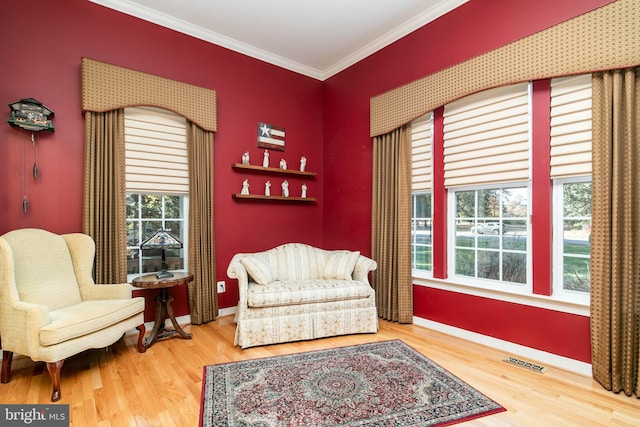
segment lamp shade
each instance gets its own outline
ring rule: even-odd
[[[183,243],[174,236],[169,232],[170,230],[161,229],[156,231],[153,235],[141,244],[141,249],[178,249],[183,248]]]

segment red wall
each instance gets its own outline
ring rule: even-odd
[[[414,315],[416,316],[507,341],[589,363],[591,359],[588,318],[581,316],[513,303],[500,301],[420,286],[414,286]]]
[[[472,0],[455,10],[394,43],[326,81],[324,89],[324,106],[325,213],[324,217],[325,243],[329,246],[357,247],[364,252],[371,250],[371,178],[372,144],[369,135],[369,101],[372,97],[541,30],[610,2],[611,0],[568,1],[544,0],[533,2],[502,0],[484,1]],[[590,361],[589,340],[589,318],[469,296],[414,285],[414,315],[583,361]]]
[[[218,128],[214,150],[216,261],[218,280],[226,280],[228,292],[220,295],[220,307],[233,307],[237,301],[237,286],[225,276],[227,264],[235,252],[263,250],[292,240],[330,248],[357,249],[369,255],[371,244],[371,175],[372,149],[369,134],[369,98],[607,3],[612,0],[514,2],[510,0],[471,1],[324,82],[320,82],[82,0],[47,1],[35,0],[26,3],[0,2],[0,26],[5,37],[0,45],[0,104],[28,97],[36,98],[54,111],[55,134],[38,134],[39,182],[21,176],[30,170],[33,153],[27,134],[8,125],[0,126],[0,234],[21,227],[41,227],[59,233],[80,231],[84,134],[80,102],[80,58],[86,57],[217,90],[218,99]],[[461,327],[475,327],[474,331],[578,359],[588,361],[588,318],[510,304],[473,297],[473,310],[454,309],[472,298],[454,293],[416,287],[416,312],[418,316]],[[319,198],[314,205],[236,202],[229,195],[239,191],[244,175],[233,171],[229,165],[240,160],[241,153],[249,149],[253,164],[259,163],[261,152],[256,146],[256,123],[262,121],[287,128],[287,147],[283,155],[291,166],[303,155],[308,158],[308,169],[319,173],[309,183],[309,196]],[[176,314],[188,313],[183,289],[178,289]],[[488,315],[507,312],[512,323],[507,329]],[[31,212],[23,215],[20,202],[26,189],[31,200]],[[249,176],[252,191],[259,192],[265,177]]]
[[[217,90],[218,126],[214,144],[214,177],[217,280],[227,280],[227,291],[219,297],[221,307],[235,306],[237,302],[237,282],[226,277],[226,266],[236,252],[263,250],[287,242],[296,241],[323,246],[322,83],[318,81],[111,10],[84,0],[67,0],[61,1],[35,0],[28,2],[0,2],[0,27],[4,36],[0,48],[0,106],[29,96],[36,98],[54,111],[55,132],[37,134],[40,180],[37,184],[28,176],[23,180],[23,148],[29,175],[33,159],[28,133],[0,121],[0,235],[15,228],[36,227],[60,233],[81,231],[84,125],[80,102],[80,60],[86,57]],[[296,167],[302,154],[308,158],[307,169],[319,174],[307,181],[309,197],[318,197],[315,204],[240,202],[232,200],[231,194],[240,192],[242,180],[249,177],[252,192],[263,192],[265,177],[234,172],[231,163],[239,162],[244,151],[249,150],[253,164],[262,164],[262,151],[256,143],[258,121],[286,128],[287,138],[285,152],[271,151],[272,164],[283,156],[291,167]],[[184,289],[177,289],[176,314],[188,313]],[[25,215],[22,211],[23,181],[31,200],[31,211]],[[298,195],[302,181],[294,177],[289,179],[291,195]],[[273,194],[279,191],[280,176],[271,176]],[[4,115],[8,120],[9,108],[5,107]]]

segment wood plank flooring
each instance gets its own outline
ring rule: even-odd
[[[548,366],[546,373],[539,373],[501,361],[509,354],[418,326],[380,321],[380,331],[376,334],[365,334],[267,346],[243,350],[233,346],[235,326],[232,316],[226,316],[205,325],[184,327],[194,335],[192,340],[173,338],[158,341],[142,355],[135,350],[136,335],[127,336],[106,350],[92,350],[67,360],[63,366],[61,379],[62,403],[70,404],[71,426],[198,426],[203,365],[293,353],[392,339],[400,339],[491,398],[506,408],[505,412],[458,424],[462,426],[640,426],[640,399],[606,391],[592,379]],[[11,382],[0,385],[0,403],[50,404],[51,383],[44,365],[23,357],[14,357]]]

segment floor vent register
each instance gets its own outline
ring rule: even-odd
[[[522,360],[509,356],[504,359],[505,362],[509,363],[540,373],[544,373],[547,369],[546,367],[530,362]]]

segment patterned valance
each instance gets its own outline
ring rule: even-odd
[[[382,135],[405,124],[425,113],[461,97],[490,88],[525,81],[640,65],[640,0],[619,0],[519,40],[372,98],[370,104],[370,137]]]
[[[215,132],[217,128],[216,107],[216,92],[212,90],[109,64],[86,58],[82,58],[81,66],[82,106],[83,111],[103,112],[131,106],[153,106],[167,109],[185,117],[207,131]]]

